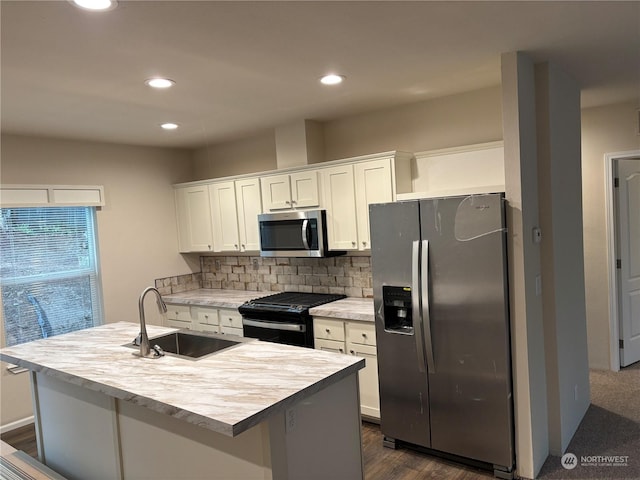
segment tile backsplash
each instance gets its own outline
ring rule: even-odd
[[[371,260],[369,256],[343,256],[323,258],[275,258],[255,256],[205,256],[200,257],[201,273],[170,277],[156,280],[156,287],[164,294],[177,293],[198,288],[213,289],[227,289],[253,291],[295,291],[319,293],[338,293],[353,297],[372,297]]]

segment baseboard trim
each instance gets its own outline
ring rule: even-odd
[[[0,426],[0,434],[3,434],[30,424],[34,423],[34,416],[30,416],[25,418],[15,421],[5,425]]]

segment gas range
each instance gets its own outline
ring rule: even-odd
[[[283,292],[255,299],[244,303],[238,309],[243,318],[243,329],[245,337],[258,338],[262,340],[314,348],[312,318],[309,314],[309,310],[314,307],[345,298],[344,294],[327,294],[296,292]]]

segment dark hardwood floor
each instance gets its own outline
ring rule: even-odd
[[[455,464],[442,459],[404,448],[399,448],[395,450],[383,447],[379,426],[368,422],[363,422],[362,432],[365,473],[365,480],[421,480],[430,479],[465,480],[488,479],[494,478],[491,473]],[[4,434],[0,438],[15,448],[24,451],[33,457],[37,457],[37,451],[34,426],[31,424]]]

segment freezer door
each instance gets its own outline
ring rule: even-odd
[[[429,295],[421,307],[429,312],[431,341],[426,340],[425,348],[433,357],[434,361],[429,370],[429,381],[432,448],[485,462],[508,467],[513,466],[513,430],[509,323],[508,316],[504,216],[503,200],[501,194],[421,200],[422,239],[428,241],[428,272],[423,273]]]
[[[419,260],[420,246],[419,203],[415,201],[371,205],[370,212],[373,287],[376,328],[380,399],[381,431],[385,436],[430,448],[429,396],[428,391],[420,314],[419,281]]]

